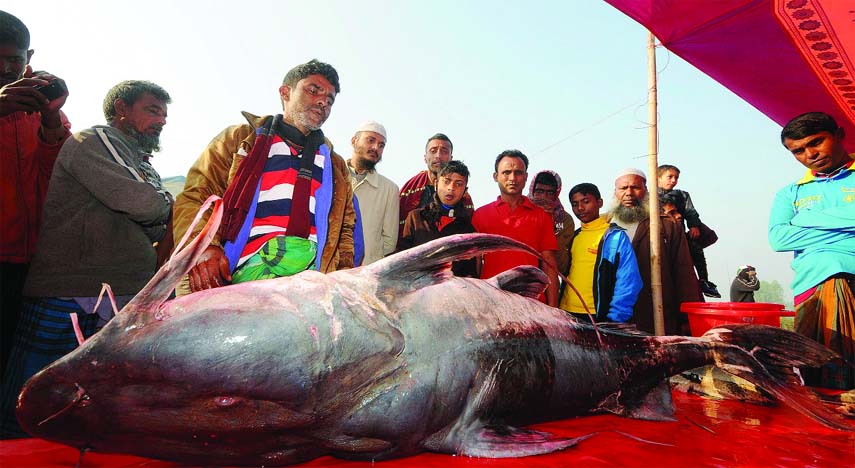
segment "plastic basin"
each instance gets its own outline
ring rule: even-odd
[[[780,327],[780,316],[790,317],[795,316],[795,312],[784,310],[783,304],[762,303],[715,302],[686,302],[681,305],[681,311],[688,315],[690,330],[693,336],[700,336],[710,329],[725,324],[756,324]]]

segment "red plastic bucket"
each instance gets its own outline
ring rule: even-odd
[[[710,302],[687,302],[681,304],[681,311],[688,314],[690,329],[693,336],[700,336],[710,329],[723,324],[758,324],[779,327],[781,316],[789,317],[796,316],[793,311],[784,310],[784,305],[769,303]]]

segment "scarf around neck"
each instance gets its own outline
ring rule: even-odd
[[[320,146],[325,141],[322,130],[316,130],[305,135],[296,128],[284,122],[282,115],[278,114],[267,119],[256,131],[256,139],[249,153],[240,164],[233,180],[229,185],[223,197],[224,211],[220,234],[222,242],[235,240],[246,219],[273,143],[274,135],[278,134],[291,145],[301,149],[301,165],[292,199],[292,211],[304,205],[307,212],[311,179],[311,168],[314,163],[314,158]],[[304,216],[292,216],[289,232],[308,230],[308,214]],[[301,220],[306,226],[300,225]]]
[[[542,173],[548,173],[554,176],[557,183],[556,192],[556,197],[551,208],[548,212],[552,215],[553,220],[556,224],[559,220],[563,220],[565,210],[561,202],[560,197],[562,186],[562,181],[559,175],[554,171],[548,170],[544,170],[537,173],[529,186],[528,198],[533,200],[534,196],[534,191],[535,181],[537,180],[537,176]]]

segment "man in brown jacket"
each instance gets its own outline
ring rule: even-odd
[[[223,224],[214,240],[189,274],[189,289],[195,291],[217,287],[225,284],[290,275],[306,269],[315,269],[325,273],[354,266],[354,232],[356,216],[353,203],[353,194],[345,161],[332,151],[332,146],[319,129],[328,117],[340,87],[336,70],[328,64],[313,60],[294,68],[287,73],[279,90],[284,112],[281,116],[258,117],[244,113],[248,123],[229,127],[215,137],[189,171],[184,191],[177,198],[175,206],[174,231],[176,236],[183,236],[202,203],[212,194],[224,197]]]
[[[643,283],[642,287],[635,305],[631,321],[641,330],[653,333],[654,328],[651,285],[650,251],[650,232],[648,204],[648,193],[645,185],[646,177],[643,172],[637,169],[626,169],[619,174],[615,181],[615,206],[611,211],[611,221],[626,229],[632,241]],[[666,215],[660,215],[660,228],[661,270],[663,309],[666,335],[682,334],[689,335],[687,316],[680,312],[680,303],[685,302],[698,302],[702,300],[697,279],[685,236],[680,225]]]

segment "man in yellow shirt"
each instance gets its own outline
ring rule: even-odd
[[[573,187],[569,194],[572,211],[582,224],[568,247],[570,260],[568,272],[564,272],[573,287],[565,287],[561,293],[560,308],[569,312],[581,320],[590,320],[585,314],[593,314],[596,321],[626,322],[630,319],[642,282],[633,248],[625,230],[614,224],[610,224],[600,213],[603,203],[599,190],[593,183],[582,183]]]

